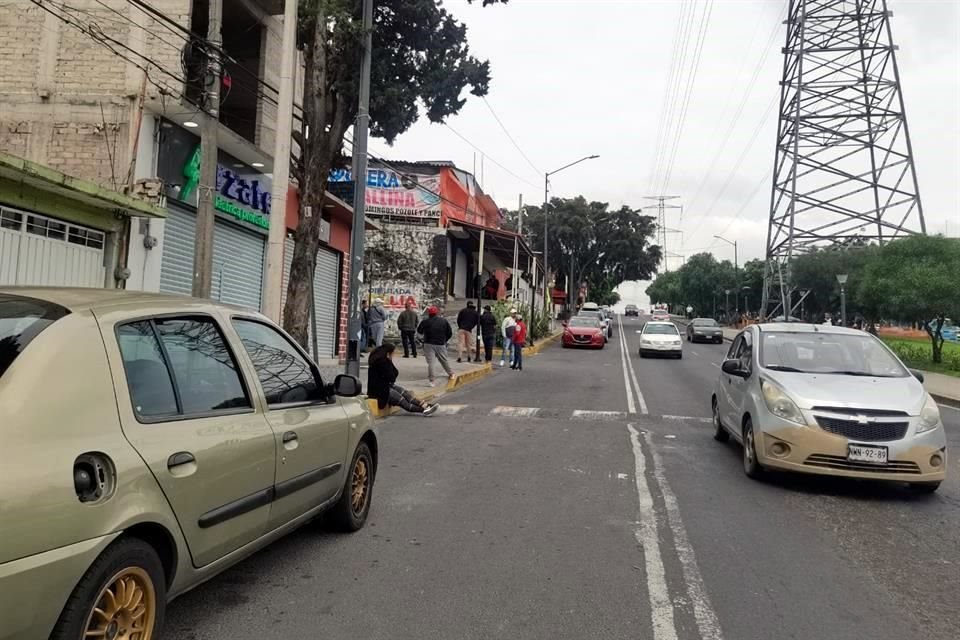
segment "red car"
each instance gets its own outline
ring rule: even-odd
[[[563,348],[574,347],[588,347],[602,349],[606,342],[603,328],[599,320],[595,317],[575,316],[568,321],[562,339]]]

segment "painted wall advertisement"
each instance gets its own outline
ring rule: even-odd
[[[424,220],[439,219],[441,215],[440,182],[439,174],[430,175],[409,173],[400,173],[386,168],[370,167],[367,172],[365,199],[367,215],[379,217],[402,218]],[[328,180],[332,182],[353,182],[350,169],[333,169]]]
[[[386,281],[388,282],[375,284],[371,287],[365,286],[361,288],[361,298],[373,300],[382,299],[384,309],[387,313],[387,319],[385,323],[385,335],[395,337],[400,335],[397,326],[397,319],[400,313],[404,310],[407,303],[411,303],[418,314],[423,314],[425,307],[425,303],[422,299],[423,293],[422,287],[405,283]]]

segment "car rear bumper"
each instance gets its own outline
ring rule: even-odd
[[[97,557],[120,534],[114,533],[0,564],[0,593],[4,594],[0,601],[0,640],[32,640],[49,636],[69,596],[82,576]]]
[[[865,479],[919,483],[939,482],[945,478],[948,461],[944,436],[938,430],[892,442],[853,442],[844,437],[830,433],[816,427],[799,427],[788,427],[757,434],[756,439],[758,461],[765,467],[795,472]],[[884,465],[847,461],[848,447],[850,443],[886,447],[888,451],[888,463]],[[939,465],[934,465],[932,459],[936,456],[942,461]]]
[[[650,345],[640,346],[640,353],[644,355],[677,355],[682,353],[682,346],[676,346],[672,345],[666,346]]]
[[[723,338],[721,334],[714,334],[710,335],[706,334],[698,334],[694,333],[692,336],[692,340],[696,342],[702,341],[721,342]]]

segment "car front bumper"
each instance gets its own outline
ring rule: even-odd
[[[649,343],[640,345],[640,353],[645,354],[669,354],[673,355],[682,353],[682,345],[677,345],[665,343]]]
[[[755,434],[758,461],[765,467],[795,472],[865,479],[919,483],[939,482],[945,478],[948,462],[945,438],[942,427],[919,435],[913,435],[913,426],[904,439],[885,442],[859,441],[825,431],[817,426],[785,426],[781,424]],[[886,447],[888,451],[887,465],[847,461],[849,444]],[[932,460],[936,455],[942,462],[935,467]]]

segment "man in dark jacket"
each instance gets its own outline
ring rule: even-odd
[[[477,326],[479,322],[479,315],[473,302],[469,301],[466,307],[460,311],[457,317],[458,332],[457,349],[457,362],[461,362],[463,351],[466,350],[467,354],[467,361],[471,361],[471,351],[474,345],[473,331]]]
[[[414,310],[412,302],[406,302],[404,311],[400,313],[397,319],[397,324],[400,334],[404,353],[403,357],[408,358],[411,351],[414,358],[417,357],[416,341],[415,337],[419,321],[417,312]]]
[[[480,317],[479,322],[484,349],[485,359],[486,362],[491,362],[493,357],[493,350],[498,327],[498,323],[496,317],[493,313],[490,305],[485,305],[484,310]]]
[[[428,317],[421,322],[417,331],[424,336],[424,353],[428,367],[428,379],[431,387],[435,386],[434,375],[434,362],[438,360],[451,380],[455,377],[447,359],[447,342],[452,338],[452,330],[447,319],[439,315],[439,310],[434,305],[427,309]]]

